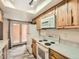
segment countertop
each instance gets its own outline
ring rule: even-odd
[[[44,38],[37,37],[33,37],[37,42],[38,43],[39,43],[46,47],[54,50],[55,51],[56,51],[61,54],[69,58],[70,59],[79,59],[79,48],[73,47],[59,43],[55,44],[50,45],[52,46],[47,46],[43,44],[46,42],[40,42],[38,41]],[[51,41],[50,38],[49,41]]]
[[[0,40],[0,51],[2,51],[2,49],[6,46],[8,42],[5,40]]]

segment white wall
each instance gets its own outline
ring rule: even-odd
[[[36,8],[31,8],[29,4],[29,2],[32,0],[9,0],[17,9],[24,10],[25,11],[30,9],[34,9]]]
[[[9,24],[7,20],[4,18],[3,29],[3,38],[4,40],[8,40],[8,24]]]
[[[54,29],[49,29],[51,30],[42,30],[41,33],[42,35],[49,36],[49,35],[54,36],[60,36],[61,38],[61,40],[65,40],[77,43],[79,43],[79,29],[62,29],[58,30]]]

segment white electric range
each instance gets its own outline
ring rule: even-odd
[[[55,42],[44,39],[45,40],[39,40],[39,42],[37,44],[37,59],[49,59],[49,48],[47,47],[49,47],[53,44],[54,46]],[[56,42],[56,44],[57,44],[57,43]]]

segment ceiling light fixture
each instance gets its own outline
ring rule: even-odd
[[[29,3],[29,5],[33,5],[32,4],[34,0],[31,0]]]
[[[37,0],[31,0],[29,3],[30,6],[31,4],[32,6],[33,2],[37,2]]]

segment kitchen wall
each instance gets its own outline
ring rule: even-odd
[[[3,21],[4,22],[3,25],[3,38],[4,40],[8,40],[8,24],[9,24],[7,19],[5,17]]]

